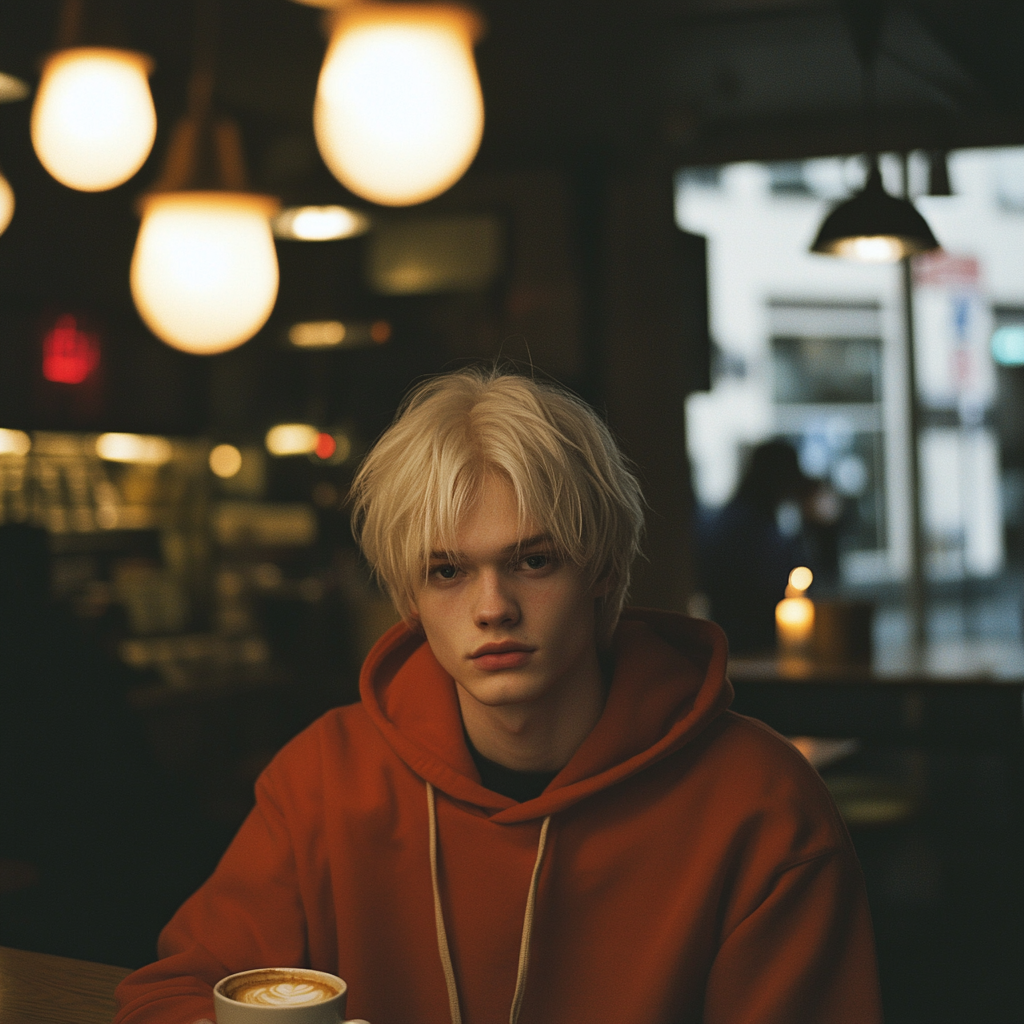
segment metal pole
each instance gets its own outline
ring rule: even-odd
[[[926,584],[921,505],[921,484],[919,451],[920,417],[917,389],[915,353],[915,325],[913,303],[913,282],[911,257],[907,256],[901,260],[902,297],[904,318],[904,354],[906,369],[906,390],[905,394],[907,421],[908,475],[911,528],[910,541],[910,563],[907,584],[907,601],[910,620],[910,636],[912,645],[918,653],[927,641],[926,614]],[[904,197],[909,200],[909,172],[907,154],[903,153],[901,157]]]

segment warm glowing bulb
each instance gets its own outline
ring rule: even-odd
[[[906,249],[898,237],[880,235],[878,236],[860,236],[839,240],[835,245],[836,255],[864,262],[894,262],[906,255]]]
[[[369,219],[364,214],[341,205],[295,207],[284,210],[273,220],[274,233],[280,238],[310,241],[333,240],[354,237],[365,233],[369,227]]]
[[[321,434],[314,425],[298,423],[287,423],[274,426],[267,433],[265,443],[269,453],[276,456],[308,454],[316,451]]]
[[[4,232],[9,225],[14,213],[15,207],[15,198],[13,190],[5,177],[0,172],[0,235]]]
[[[279,280],[278,262],[268,218],[276,211],[276,201],[262,195],[228,192],[175,192],[153,194],[145,198],[143,218],[131,264],[130,281],[136,308],[151,330],[170,346],[194,354],[216,354],[237,347],[253,336],[266,323],[275,303]]]
[[[211,470],[216,476],[222,479],[229,479],[237,475],[241,469],[243,460],[240,450],[232,444],[221,444],[214,447],[209,454],[208,463]]]
[[[36,154],[48,172],[62,184],[83,191],[100,191],[116,187],[134,175],[146,160],[156,136],[156,115],[148,83],[151,61],[142,54],[117,49],[86,47],[57,51],[46,60],[31,117],[31,135]]]
[[[340,9],[319,80],[314,108],[314,126],[319,149],[330,171],[351,191],[381,205],[403,206],[423,202],[445,191],[463,175],[477,152],[483,131],[484,105],[471,46],[481,30],[478,18],[467,10],[453,5],[366,2]]]
[[[173,449],[170,442],[164,437],[123,433],[103,433],[96,439],[95,449],[97,454],[102,460],[118,462],[155,465],[161,465],[169,461],[173,455]]]
[[[26,456],[31,449],[31,440],[28,434],[21,430],[4,428],[0,428],[0,455],[7,455]]]
[[[329,348],[339,346],[344,342],[347,332],[346,327],[341,321],[316,321],[300,322],[291,326],[288,333],[289,340],[295,346],[301,348]]]

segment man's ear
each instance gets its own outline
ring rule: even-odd
[[[594,599],[599,598],[606,597],[613,588],[613,583],[610,572],[606,574],[597,580],[593,587],[592,592]]]
[[[413,600],[409,598],[406,611],[402,618],[408,628],[413,632],[423,635],[424,634],[418,610]]]

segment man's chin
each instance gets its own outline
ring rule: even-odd
[[[474,680],[459,684],[461,690],[479,704],[491,708],[498,708],[531,703],[541,697],[544,687],[537,681],[523,676],[511,670],[506,672],[496,672],[481,680]]]

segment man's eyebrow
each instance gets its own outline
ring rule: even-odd
[[[546,533],[541,533],[509,544],[501,550],[501,554],[510,555],[518,551],[551,541],[550,535]],[[449,560],[458,561],[465,558],[463,553],[456,551],[431,551],[430,560]]]
[[[513,553],[518,550],[544,543],[550,543],[551,539],[550,535],[546,533],[540,533],[515,543],[506,547],[502,552]]]

